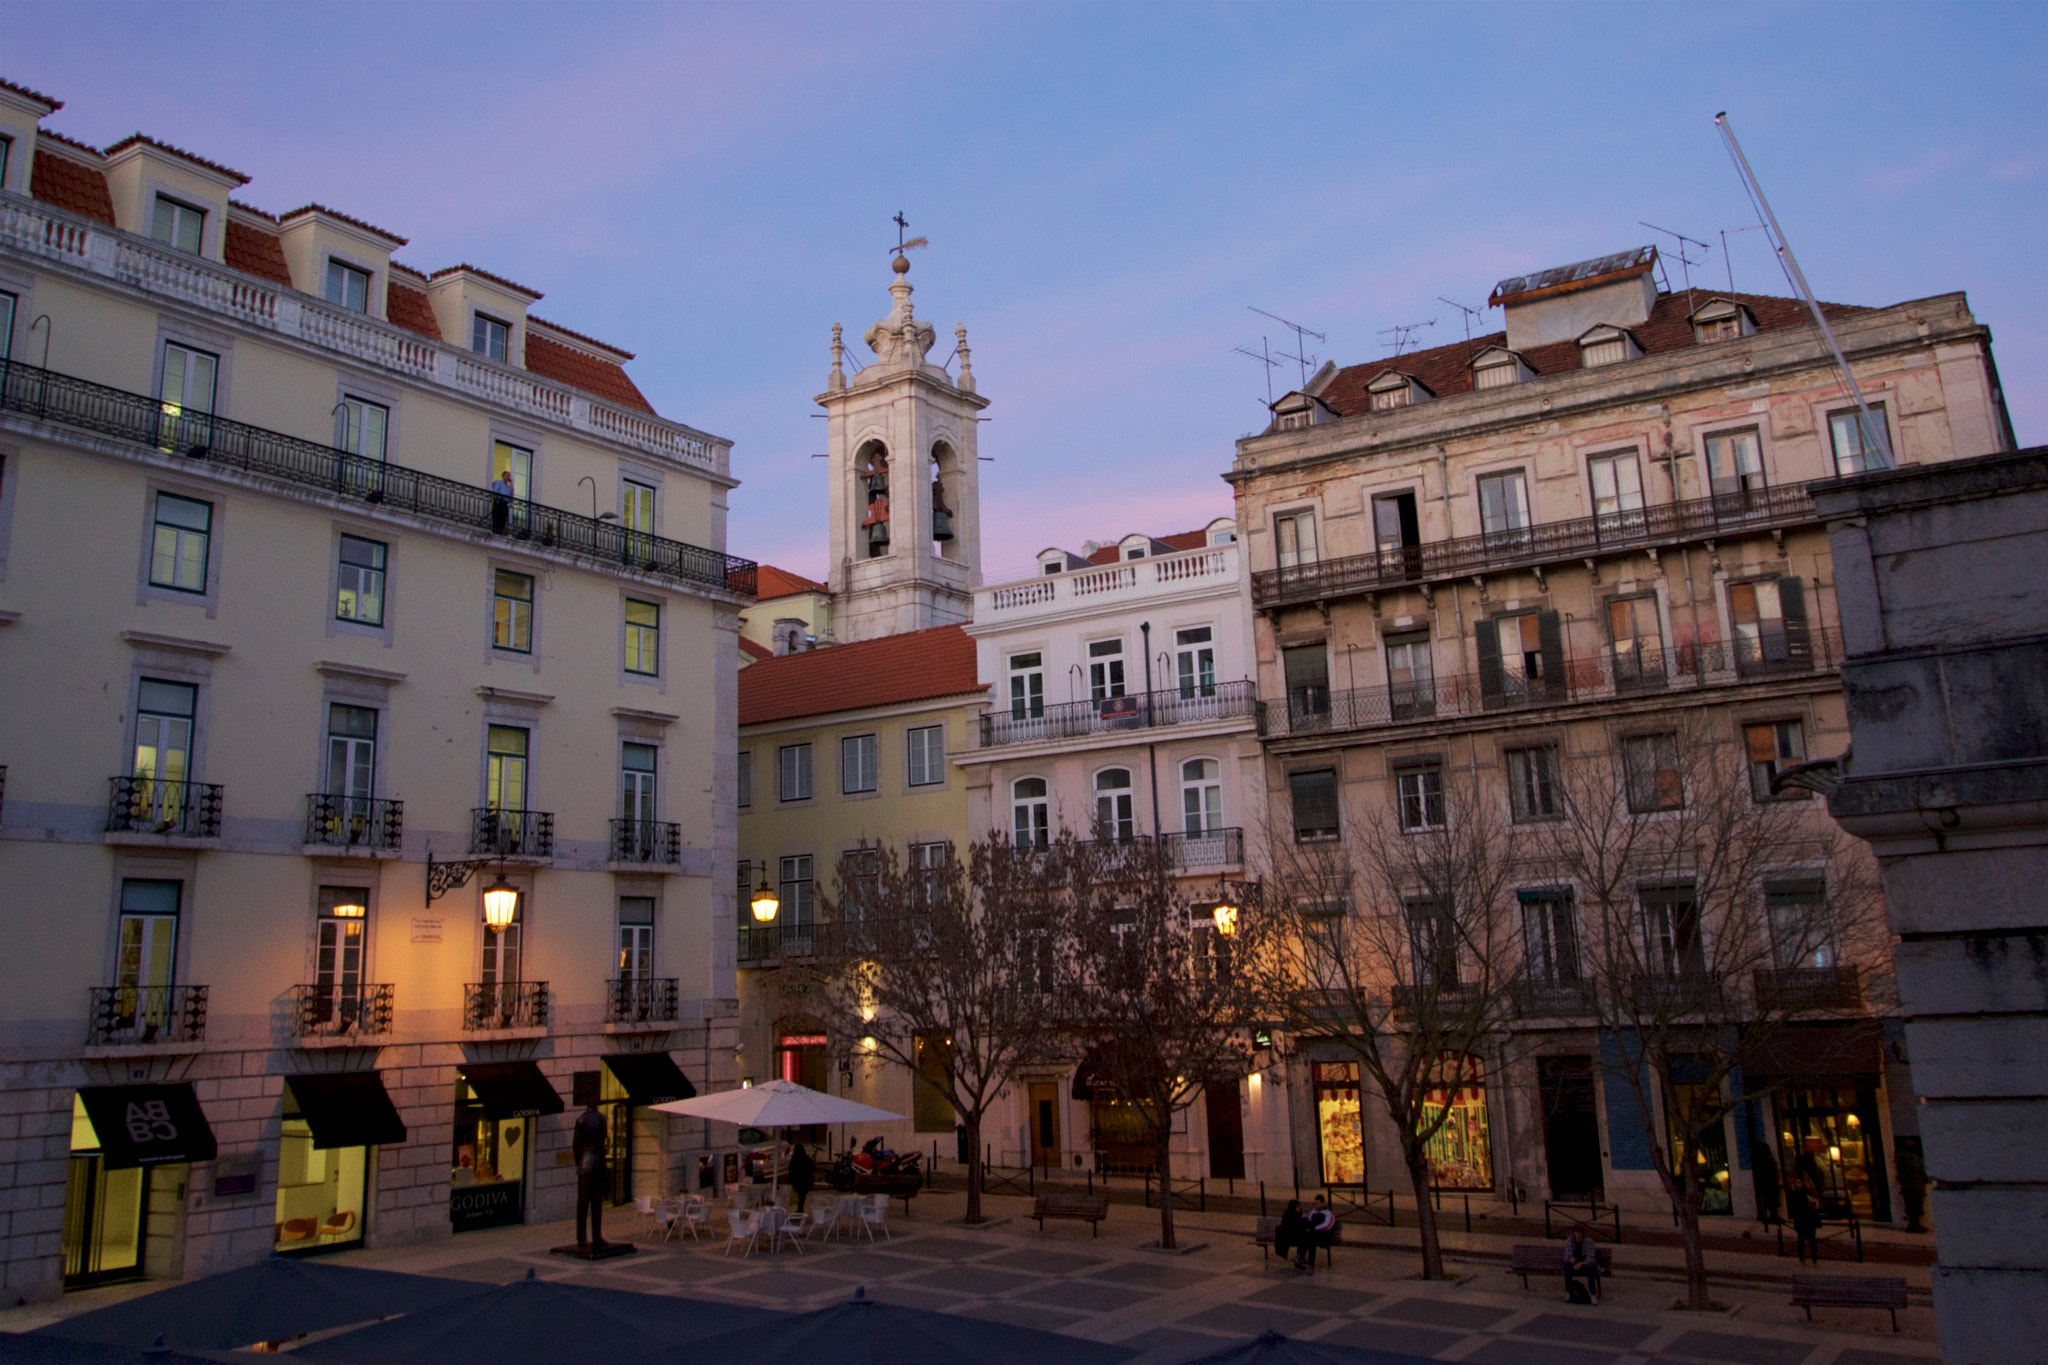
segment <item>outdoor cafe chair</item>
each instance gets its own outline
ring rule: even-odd
[[[809,1215],[805,1213],[793,1213],[778,1209],[773,1211],[771,1222],[774,1248],[778,1250],[785,1241],[795,1245],[800,1254],[804,1251],[803,1241],[808,1229]]]
[[[746,1244],[746,1255],[751,1255],[762,1229],[760,1215],[750,1210],[734,1209],[727,1212],[729,1238],[725,1253],[728,1257],[734,1245],[741,1242]]]
[[[862,1227],[872,1243],[875,1231],[878,1227],[886,1238],[893,1238],[887,1226],[888,1194],[874,1194],[859,1209]]]
[[[643,1232],[652,1233],[657,1228],[656,1201],[653,1196],[640,1195],[633,1197],[636,1211],[641,1219]]]
[[[678,1223],[680,1230],[686,1233],[694,1240],[698,1239],[702,1230],[709,1224],[710,1210],[709,1202],[701,1198],[686,1198],[678,1202]]]

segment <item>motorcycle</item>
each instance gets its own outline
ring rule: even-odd
[[[884,1149],[879,1138],[873,1138],[856,1150],[851,1147],[822,1169],[822,1174],[834,1190],[841,1193],[886,1193],[899,1197],[907,1197],[924,1186],[922,1154],[916,1152],[900,1153]]]

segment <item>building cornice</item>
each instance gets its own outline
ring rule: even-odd
[[[232,646],[222,643],[134,630],[120,631],[120,639],[132,646],[173,651],[213,658],[222,656],[231,651]]]
[[[403,672],[380,669],[344,662],[323,660],[313,664],[316,671],[326,677],[351,679],[387,685],[403,682],[409,676]]]

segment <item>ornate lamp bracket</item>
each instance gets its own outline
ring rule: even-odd
[[[494,865],[498,859],[473,859],[437,862],[430,853],[427,864],[426,905],[431,906],[436,899],[467,884],[479,870]]]

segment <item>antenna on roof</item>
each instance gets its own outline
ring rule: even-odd
[[[1417,332],[1435,325],[1435,319],[1407,324],[1399,324],[1389,328],[1380,330],[1376,335],[1391,338],[1392,353],[1394,357],[1399,357],[1407,344]]]
[[[1242,355],[1262,364],[1265,368],[1267,394],[1266,403],[1269,410],[1273,402],[1272,391],[1272,369],[1282,363],[1271,355],[1266,338],[1261,336],[1261,351],[1254,352],[1243,346],[1233,348],[1234,353]]]
[[[1711,245],[1675,231],[1659,227],[1644,220],[1639,220],[1639,225],[1649,228],[1653,231],[1676,239],[1679,244],[1677,255],[1681,263],[1687,292],[1691,293],[1690,269],[1694,266],[1703,264],[1704,254],[1711,252]],[[1684,251],[1688,245],[1696,247],[1703,253],[1702,260],[1695,260]]]
[[[1481,310],[1471,308],[1442,296],[1438,296],[1438,301],[1443,302],[1452,307],[1458,309],[1463,316],[1466,338],[1468,342],[1472,339],[1472,326],[1473,320],[1481,316]]]
[[[1301,386],[1305,389],[1311,373],[1318,362],[1317,357],[1310,354],[1305,341],[1311,337],[1319,343],[1327,343],[1325,334],[1314,331],[1263,309],[1248,305],[1250,310],[1279,322],[1294,332],[1297,338],[1297,349],[1295,353],[1280,352],[1283,358],[1295,360],[1301,368]]]
[[[1732,259],[1728,250],[1727,240],[1731,232],[1739,235],[1744,232],[1765,230],[1761,223],[1732,229],[1722,228],[1720,234],[1725,267],[1727,272],[1728,288],[1731,294],[1735,292],[1735,285],[1732,272]]]

